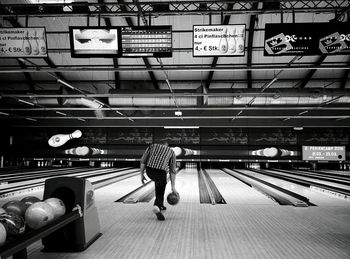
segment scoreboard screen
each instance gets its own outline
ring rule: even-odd
[[[302,149],[302,159],[305,160],[330,161],[344,161],[345,159],[345,146],[303,146]]]
[[[172,57],[172,26],[134,26],[132,27],[122,27],[121,30],[122,54],[123,57]]]

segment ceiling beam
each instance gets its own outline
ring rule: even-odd
[[[114,76],[115,80],[114,81],[115,89],[119,89],[120,87],[120,79],[119,72],[117,71],[114,72]],[[107,27],[111,27],[112,26],[111,21],[109,17],[103,17],[104,20]],[[118,62],[118,58],[113,58],[113,65],[116,69],[117,68],[119,67]],[[101,6],[101,10],[104,11],[106,11],[106,7],[105,6]],[[103,4],[104,4],[104,0],[98,0],[98,3]]]
[[[155,89],[160,89],[158,83],[158,82],[154,74],[151,70],[148,70],[148,73],[150,77],[152,82]],[[128,12],[128,10],[126,8],[124,0],[118,0],[118,3],[121,4],[120,8],[121,8],[123,12]],[[125,19],[128,25],[129,26],[131,27],[135,25],[130,17],[125,17]],[[147,58],[146,57],[142,57],[143,60],[147,69],[150,69],[151,67],[151,66]],[[136,7],[138,6],[137,4]]]
[[[210,70],[207,79],[205,81],[205,89],[209,89],[210,87],[211,82],[214,74],[214,70],[211,71]],[[226,14],[224,20],[222,24],[225,25],[227,25],[229,23],[231,15],[227,15]],[[215,68],[217,64],[219,57],[214,57],[211,66],[213,68]],[[227,10],[231,10],[233,8],[233,4],[228,4],[227,9]]]
[[[93,16],[99,15],[108,16],[139,16],[140,9],[146,16],[150,15],[157,16],[188,15],[198,15],[219,14],[224,13],[225,15],[230,14],[251,14],[274,13],[280,13],[280,10],[271,9],[269,10],[251,10],[252,4],[263,1],[252,0],[234,1],[219,0],[217,1],[164,1],[160,2],[148,1],[141,2],[139,7],[134,2],[113,2],[101,4],[102,3],[60,3],[48,4],[46,5],[54,8],[51,13],[40,12],[40,8],[41,4],[30,4],[30,9],[28,4],[7,4],[2,6],[2,16],[11,16],[15,15],[20,16],[33,15],[34,12],[37,17],[60,16],[64,17],[79,16],[86,16],[87,14]],[[338,12],[348,7],[348,1],[284,1],[280,1],[280,8],[283,13],[303,13],[307,12],[330,13]],[[154,3],[158,4],[160,3],[169,5],[169,10],[157,10]],[[79,10],[74,10],[75,7],[80,7],[86,5],[89,9],[89,13]],[[235,2],[234,8],[227,10],[226,5]],[[205,2],[209,8],[201,9],[200,4]],[[71,10],[66,12],[62,8]],[[38,9],[34,11],[35,7]],[[268,1],[273,2],[274,0]]]
[[[35,92],[36,92],[35,86],[34,84],[31,76],[30,73],[26,72],[24,72],[24,75],[26,79],[26,83],[29,85],[30,91]],[[27,67],[25,63],[19,59],[17,59],[17,60],[19,64],[22,69],[26,69]]]
[[[345,88],[347,83],[350,71],[350,70],[345,70],[343,75],[341,79],[340,88],[343,89]],[[350,60],[349,58],[348,66],[350,67]]]
[[[249,31],[248,37],[247,56],[247,66],[251,66],[252,64],[252,56],[254,33],[255,24],[257,19],[257,15],[254,14],[250,16]],[[247,88],[252,88],[252,71],[248,70],[247,73]],[[252,8],[253,10],[258,9],[258,2],[254,3],[253,2]]]
[[[314,65],[310,66],[300,65],[289,66],[291,65],[280,66],[276,66],[272,64],[271,66],[261,65],[254,65],[250,67],[245,66],[233,66],[199,67],[185,66],[187,65],[179,66],[151,67],[148,68],[136,67],[135,68],[131,67],[116,68],[112,67],[74,67],[70,68],[68,67],[46,68],[48,67],[41,68],[31,67],[26,69],[12,68],[8,68],[0,69],[0,74],[15,73],[31,72],[36,73],[51,72],[65,72],[69,73],[80,72],[86,72],[93,71],[98,72],[109,71],[129,72],[133,73],[137,71],[170,71],[182,71],[186,72],[193,71],[201,72],[206,71],[223,71],[221,72],[245,71],[249,70],[256,71],[283,70],[287,71],[308,70],[349,70],[350,67],[346,65]],[[158,82],[157,81],[154,77],[154,82]]]

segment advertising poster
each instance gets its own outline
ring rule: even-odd
[[[193,25],[193,57],[214,56],[245,56],[245,25],[243,24],[241,25]]]
[[[264,55],[267,56],[290,55],[338,55],[350,54],[350,26],[346,23],[292,23],[288,24],[266,24],[265,27]]]
[[[302,159],[305,160],[330,161],[344,161],[345,159],[345,146],[303,146],[302,149]]]
[[[70,27],[70,31],[71,53],[72,57],[97,57],[120,56],[120,37],[119,28],[103,27]]]
[[[0,57],[5,58],[21,58],[36,58],[36,57],[40,58],[47,57],[47,45],[45,28],[38,27],[36,28],[0,28]]]

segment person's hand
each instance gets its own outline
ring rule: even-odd
[[[144,175],[145,174],[141,174],[141,180],[142,184],[145,184],[147,180],[146,179]]]
[[[172,188],[172,192],[176,194],[176,195],[180,195],[179,194],[175,188]]]

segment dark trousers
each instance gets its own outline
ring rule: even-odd
[[[155,206],[156,204],[159,208],[162,206],[163,206],[165,190],[167,182],[166,172],[163,170],[153,168],[149,167],[146,167],[146,172],[149,178],[154,181],[155,185],[155,194],[156,198],[154,204]]]

